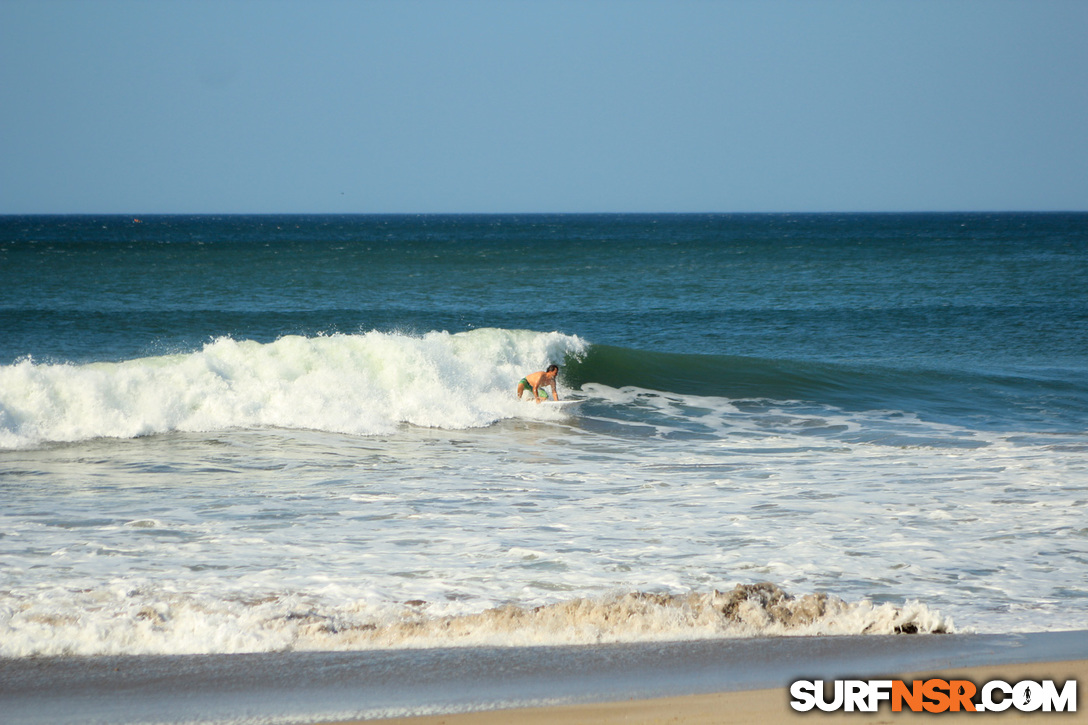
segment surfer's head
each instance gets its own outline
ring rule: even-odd
[[[545,373],[553,373],[558,374],[559,366],[555,364],[551,364],[546,368]]]

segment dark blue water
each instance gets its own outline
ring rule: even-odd
[[[269,342],[282,336],[391,331],[413,334],[489,327],[563,332],[580,336],[595,345],[587,360],[573,361],[567,383],[597,382],[736,397],[807,398],[848,407],[893,407],[941,418],[974,417],[1000,426],[1024,423],[1047,430],[1084,429],[1088,417],[1088,214],[915,214],[775,215],[287,216],[7,217],[0,219],[0,364],[31,356],[37,362],[112,361],[193,350],[220,336]]]

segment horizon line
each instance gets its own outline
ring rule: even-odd
[[[196,216],[212,217],[302,216],[411,217],[434,216],[646,216],[727,216],[790,215],[898,215],[1059,214],[1088,214],[1087,209],[1002,209],[918,210],[844,210],[812,211],[808,210],[776,211],[515,211],[459,212],[445,211],[397,212],[307,211],[275,212],[225,211],[121,212],[0,212],[0,217],[126,217],[140,218]]]

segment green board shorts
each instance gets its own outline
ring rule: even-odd
[[[519,384],[524,386],[531,394],[532,391],[532,385],[528,382],[526,378],[522,378],[519,382]],[[538,396],[544,399],[548,399],[549,395],[546,390],[538,387]]]

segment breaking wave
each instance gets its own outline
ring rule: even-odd
[[[526,373],[583,353],[587,344],[575,336],[514,330],[481,329],[459,333],[433,332],[420,336],[381,332],[315,337],[290,336],[268,343],[219,338],[195,352],[112,363],[40,364],[27,360],[0,368],[0,448],[25,448],[49,442],[68,442],[103,437],[126,438],[177,431],[215,431],[233,428],[276,427],[365,435],[388,433],[401,424],[452,429],[480,427],[525,413],[512,397],[517,380]]]
[[[60,611],[41,598],[5,597],[0,610],[0,656],[135,654],[178,654],[469,646],[534,646],[772,636],[953,633],[953,622],[915,601],[900,606],[847,601],[821,593],[794,597],[771,583],[737,585],[733,590],[683,594],[637,593],[568,600],[536,607],[505,605],[475,613],[441,615],[443,605],[414,600],[396,606],[359,603],[327,605],[296,595],[221,600],[188,595],[133,591],[93,590],[67,596],[85,599]]]
[[[220,338],[193,352],[123,361],[80,364],[41,364],[29,359],[0,367],[0,450],[105,437],[126,438],[178,431],[200,432],[267,427],[314,430],[360,435],[387,434],[403,424],[446,429],[482,428],[503,419],[525,416],[527,408],[518,406],[511,393],[520,377],[553,361],[563,365],[561,383],[571,390],[591,384],[744,400],[804,401],[849,411],[884,409],[955,421],[977,418],[980,427],[1017,421],[1038,430],[1080,431],[1088,390],[1063,379],[850,367],[843,365],[711,355],[685,355],[590,344],[575,335],[491,328],[457,333],[430,332],[420,336],[374,331],[359,335],[287,336],[270,343]]]

